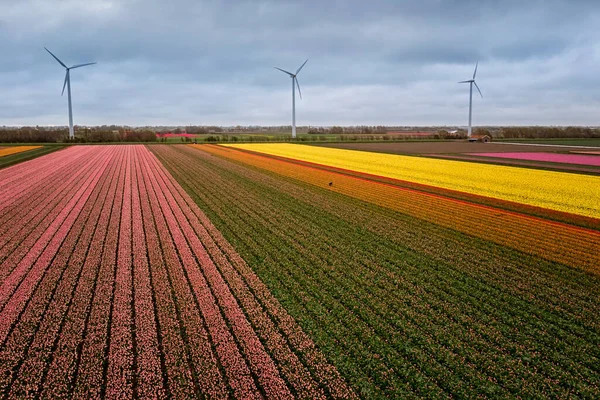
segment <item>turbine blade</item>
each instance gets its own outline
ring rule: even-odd
[[[69,74],[69,73],[68,69],[65,75],[65,78],[62,91],[61,96],[64,95],[65,87],[66,87]]]
[[[294,78],[295,82],[297,86],[300,98],[301,100],[302,98],[302,96],[299,83],[297,78],[295,76]]]
[[[305,65],[308,61],[308,59],[306,59],[304,63],[297,69],[296,74],[297,75]]]
[[[62,61],[46,48],[44,47],[47,52],[59,63],[65,68],[68,68]]]
[[[479,92],[481,97],[483,98],[483,96],[477,84],[475,83],[477,82],[473,82],[475,86]]]
[[[474,80],[475,78],[478,66],[478,61],[477,61],[473,76],[472,80],[473,79]]]
[[[93,63],[87,63],[75,65],[69,68],[72,69],[73,69],[86,66],[97,64],[96,62],[91,62]]]
[[[274,67],[274,68],[283,72],[287,74],[291,77],[295,76],[291,73],[287,71],[277,67]]]
[[[457,83],[468,83],[472,82],[469,80],[465,80],[467,81],[460,81]]]

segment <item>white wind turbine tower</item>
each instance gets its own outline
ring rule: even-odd
[[[292,79],[292,138],[296,138],[296,126],[295,105],[295,87],[298,86],[298,89],[301,100],[302,98],[300,87],[297,78],[298,73],[299,73],[306,63],[307,63],[308,59],[296,70],[295,74],[277,67],[273,67],[289,75]]]
[[[66,73],[62,91],[61,96],[64,95],[65,87],[66,86],[68,90],[68,99],[69,121],[69,138],[74,139],[73,117],[72,110],[71,87],[70,80],[70,70],[82,67],[91,65],[96,64],[96,62],[80,64],[74,65],[68,68],[62,61],[46,48],[44,47],[47,52],[62,66],[66,69]]]
[[[472,117],[472,102],[473,84],[476,87],[482,98],[483,98],[482,94],[478,86],[475,81],[476,74],[478,65],[477,61],[473,76],[471,80],[460,81],[459,83],[469,83],[470,85],[469,109],[469,118],[468,133],[468,137],[471,137],[472,131],[472,123],[471,125]]]

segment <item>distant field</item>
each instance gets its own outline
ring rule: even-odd
[[[600,177],[502,166],[447,160],[388,154],[378,154],[360,151],[285,143],[263,143],[259,144],[228,144],[222,145],[310,163],[319,166],[323,165],[346,171],[352,171],[461,192],[477,196],[489,197],[506,201],[589,217],[600,218]]]
[[[55,145],[53,146],[37,146],[33,149],[22,152],[19,152],[4,156],[0,157],[0,169],[41,156],[59,150],[64,147]],[[12,147],[5,147],[5,149],[9,149]]]
[[[474,155],[471,153],[465,153],[463,154],[431,154],[432,157],[449,159],[474,162],[479,163],[512,166],[526,168],[540,169],[563,172],[572,172],[600,175],[600,167],[589,165],[562,163],[547,161],[539,161],[514,158],[496,157]],[[507,152],[505,153],[493,153],[496,154],[511,154]],[[556,154],[565,154],[563,153],[553,153]],[[541,152],[536,154],[545,154]]]
[[[600,138],[589,138],[587,139],[503,139],[500,141],[509,142],[522,143],[541,144],[545,144],[561,146],[561,145],[568,146],[583,146],[600,147]]]
[[[33,150],[38,149],[42,146],[11,146],[13,147],[8,147],[0,148],[0,157],[3,157],[24,152],[30,151]]]
[[[486,157],[506,158],[511,159],[548,162],[553,163],[557,163],[581,165],[600,167],[600,157],[594,155],[572,154],[557,153],[535,152],[519,152],[491,153],[469,153],[472,155]]]
[[[320,146],[344,149],[386,153],[395,154],[445,154],[460,153],[483,152],[516,152],[520,151],[535,152],[548,152],[548,147],[532,146],[519,146],[495,142],[493,143],[487,143],[469,142],[462,140],[460,141],[433,141],[411,142],[401,142],[351,143],[318,143],[314,145]],[[552,148],[552,151],[569,151],[574,149],[567,147],[559,148]]]
[[[572,147],[541,146],[525,144],[514,145],[500,142],[488,143],[471,143],[464,141],[426,141],[422,142],[408,142],[404,143],[392,142],[364,143],[310,143],[311,145],[334,148],[393,154],[420,155],[490,164],[513,166],[568,172],[576,172],[594,174],[600,174],[600,167],[594,166],[595,162],[582,164],[558,162],[558,158],[565,159],[566,153],[579,153],[591,156],[590,149],[579,151]],[[521,154],[537,153],[541,156],[521,157],[508,158],[501,154]],[[563,154],[553,158],[548,156],[544,157],[543,154]],[[488,156],[496,153],[497,157]],[[481,154],[489,154],[485,157]]]

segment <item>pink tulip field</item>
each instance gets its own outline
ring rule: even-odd
[[[345,381],[252,270],[146,146],[74,146],[0,171],[0,396],[11,399],[24,398],[244,398],[356,398]]]

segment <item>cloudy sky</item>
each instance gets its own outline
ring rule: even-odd
[[[597,1],[379,0],[244,0],[0,0],[0,125],[67,125],[67,98],[60,96],[64,75],[62,67],[43,50],[45,45],[68,65],[95,61],[99,64],[72,71],[72,83],[75,123],[85,125],[109,124],[150,125],[290,125],[291,79],[272,67],[294,70],[308,57],[309,61],[299,76],[304,99],[297,101],[298,125],[467,125],[468,85],[456,83],[471,77],[476,60],[479,64],[477,80],[485,98],[474,97],[474,125],[600,125],[600,5]]]

